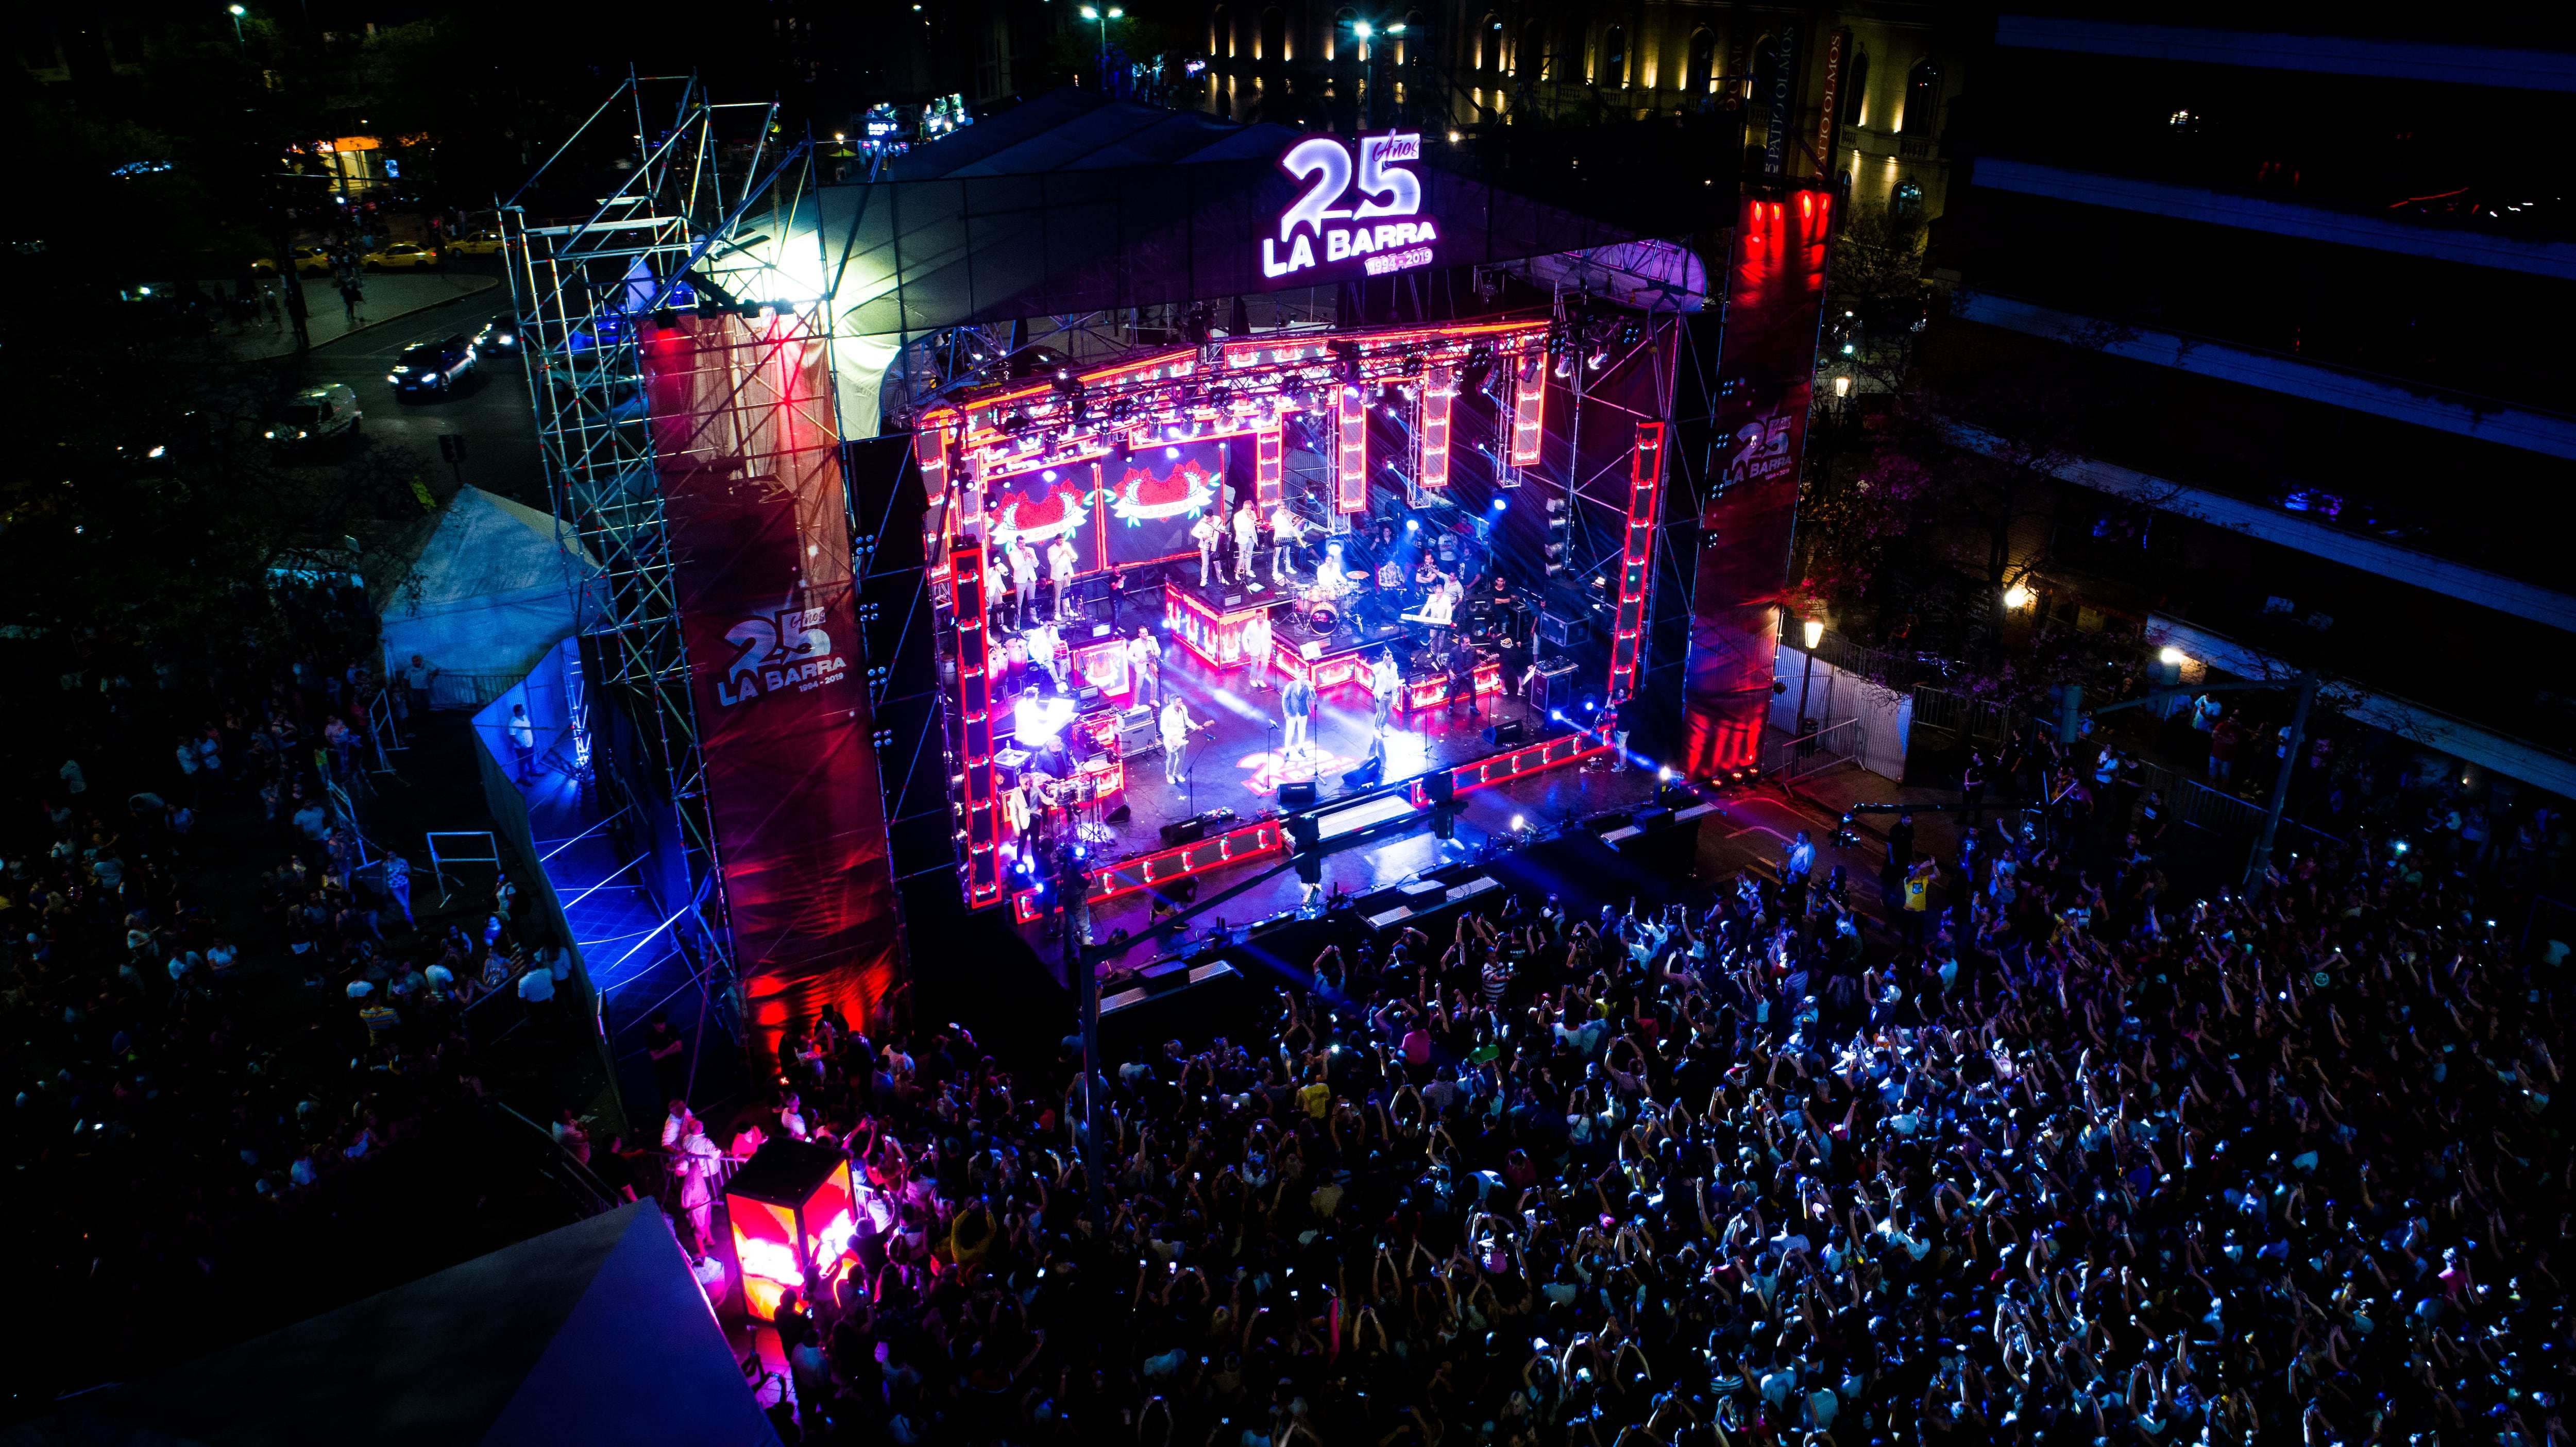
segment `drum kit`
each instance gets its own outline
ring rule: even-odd
[[[1102,821],[1100,806],[1110,793],[1107,776],[1086,771],[1078,771],[1071,776],[1054,782],[1053,803],[1067,810],[1077,839],[1086,844],[1104,844],[1116,838],[1114,831]]]
[[[1321,579],[1302,593],[1298,613],[1308,630],[1317,637],[1328,635],[1337,628],[1345,615],[1345,600],[1352,593],[1365,587],[1369,576],[1365,570],[1346,569],[1347,583],[1333,587]]]

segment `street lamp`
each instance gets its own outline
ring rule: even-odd
[[[1109,7],[1104,11],[1097,6],[1085,5],[1080,10],[1081,18],[1097,21],[1099,38],[1097,59],[1104,91],[1108,89],[1106,81],[1106,25],[1109,20],[1123,18],[1123,9],[1116,6]]]
[[[243,17],[248,13],[243,5],[236,3],[228,6],[228,11],[236,35],[237,53],[246,56],[246,47],[241,24]]]
[[[1804,621],[1802,631],[1805,649],[1800,698],[1795,735],[1804,736],[1808,727],[1807,708],[1812,679],[1813,656],[1820,643],[1825,630],[1825,623],[1819,618],[1810,618]]]

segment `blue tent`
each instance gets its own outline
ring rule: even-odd
[[[384,1447],[583,1447],[587,1444],[689,1443],[694,1447],[777,1447],[778,1442],[664,1217],[650,1202],[624,1206],[137,1382],[106,1387],[63,1401],[46,1416],[0,1433],[0,1446],[231,1447],[342,1442]]]

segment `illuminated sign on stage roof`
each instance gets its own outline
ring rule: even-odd
[[[1411,166],[1421,160],[1421,138],[1417,132],[1361,137],[1355,156],[1342,139],[1326,135],[1308,136],[1287,149],[1279,165],[1305,187],[1278,217],[1276,234],[1260,241],[1262,273],[1266,280],[1306,283],[1341,278],[1353,270],[1372,276],[1432,264],[1438,233],[1436,220],[1422,213],[1423,183]]]

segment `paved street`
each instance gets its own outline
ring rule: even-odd
[[[365,430],[371,447],[406,454],[434,495],[444,499],[458,484],[457,472],[441,459],[437,437],[450,432],[466,438],[467,456],[461,480],[535,507],[546,507],[545,487],[522,364],[516,356],[489,357],[455,395],[438,401],[399,401],[386,377],[399,354],[410,346],[459,332],[470,334],[509,307],[506,290],[495,289],[363,330],[358,334],[311,352],[305,362],[311,384],[345,383],[355,389],[366,415]]]

